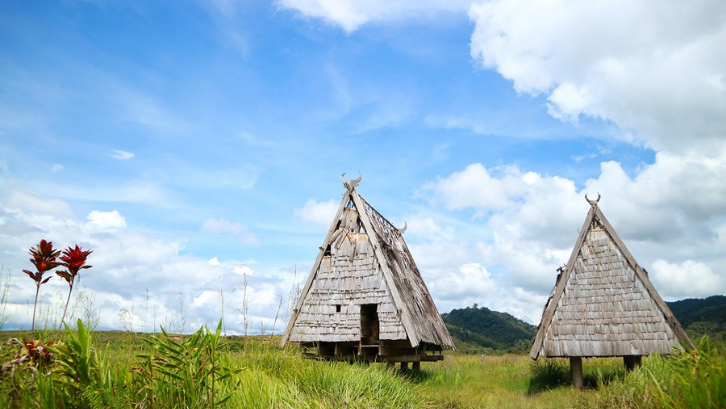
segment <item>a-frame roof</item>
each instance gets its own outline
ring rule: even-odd
[[[678,321],[652,285],[645,270],[639,266],[598,206],[598,200],[588,200],[591,206],[567,264],[560,271],[554,291],[547,303],[529,355],[534,359],[541,355],[547,357],[579,357],[645,355],[656,353],[669,354],[673,347],[680,348],[682,343],[691,348],[692,344]]]
[[[340,222],[344,219],[346,209],[356,210],[373,254],[385,282],[383,286],[388,293],[387,297],[393,308],[392,315],[396,316],[413,348],[423,343],[437,345],[447,349],[454,348],[454,344],[402,236],[402,231],[396,228],[361,197],[355,189],[359,180],[344,182],[346,189],[335,217],[304,287],[303,288],[281,341],[282,347],[290,339],[306,299],[310,293],[329,247],[339,233]]]

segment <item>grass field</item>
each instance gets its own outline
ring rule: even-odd
[[[279,349],[277,337],[220,337],[219,331],[201,330],[190,336],[136,334],[128,332],[88,332],[80,325],[79,330],[62,332],[59,341],[49,347],[53,357],[45,359],[41,348],[5,344],[0,352],[3,366],[0,384],[0,407],[69,407],[170,408],[176,407],[319,408],[599,408],[613,407],[630,408],[725,407],[726,397],[723,356],[702,341],[701,352],[667,359],[655,357],[645,359],[643,367],[626,375],[621,359],[589,359],[584,362],[586,388],[578,391],[571,390],[568,363],[564,360],[532,362],[526,355],[479,355],[447,354],[443,362],[423,364],[420,373],[388,372],[382,364],[331,363],[304,359],[296,348]],[[27,333],[1,332],[2,340],[27,337]],[[53,331],[40,334],[46,345],[57,334]],[[24,354],[35,356],[20,364],[8,365]]]

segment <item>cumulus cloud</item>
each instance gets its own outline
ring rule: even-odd
[[[301,209],[295,209],[294,214],[305,220],[313,222],[323,227],[329,227],[332,222],[338,208],[339,203],[337,203],[332,199],[325,202],[318,202],[313,199],[309,199]]]
[[[233,270],[236,274],[241,275],[254,275],[254,270],[247,266],[235,266]]]
[[[226,326],[229,333],[242,333],[236,311],[242,309],[243,297],[240,290],[243,281],[238,271],[250,269],[235,261],[220,262],[218,258],[206,259],[183,253],[182,238],[135,230],[127,226],[124,215],[117,211],[91,211],[85,222],[76,220],[71,211],[67,216],[38,203],[53,202],[49,198],[25,194],[8,188],[0,197],[0,251],[5,269],[11,272],[11,294],[6,311],[9,317],[5,327],[28,327],[31,318],[34,289],[32,281],[17,272],[28,267],[27,250],[42,238],[52,241],[58,249],[76,244],[93,251],[88,261],[94,267],[83,271],[68,314],[85,318],[85,310],[97,318],[99,329],[129,328],[133,330],[151,331],[161,325],[172,331],[190,331],[204,325],[215,326],[224,311]],[[272,275],[248,274],[247,287],[250,332],[258,333],[261,325],[271,329],[278,300],[275,294],[288,294],[289,283]],[[47,318],[51,323],[61,319],[52,313],[65,302],[67,285],[56,277],[41,287],[41,309],[51,312]],[[26,207],[18,209],[8,207],[9,203],[24,203]],[[70,207],[67,203],[56,201],[60,205]]]
[[[122,160],[128,160],[134,158],[135,156],[133,153],[121,150],[113,150],[113,153],[109,154],[112,158]]]
[[[202,225],[201,230],[203,232],[219,234],[220,233],[227,233],[231,234],[241,242],[250,245],[259,244],[259,241],[255,235],[247,230],[247,226],[220,218],[221,219],[214,219],[210,218],[205,220]]]
[[[539,1],[523,0],[495,0],[473,4],[468,14],[475,25],[471,41],[471,55],[483,67],[495,70],[511,81],[518,92],[547,95],[550,115],[565,120],[575,121],[582,115],[596,117],[615,122],[623,129],[635,129],[641,138],[657,149],[692,149],[695,143],[704,143],[706,147],[726,136],[726,118],[722,114],[726,108],[726,55],[720,51],[726,40],[726,3],[716,0],[695,2],[663,1],[656,0],[634,3],[623,0],[606,2],[581,2],[574,0]]]
[[[67,217],[71,217],[73,212],[68,204],[62,200],[42,197],[30,191],[19,189],[9,189],[3,198],[4,201],[3,206],[4,209],[13,213],[20,212],[28,212],[42,217],[46,216]]]
[[[424,191],[431,195],[433,202],[454,209],[474,209],[470,229],[479,231],[479,237],[454,229],[446,218],[412,218],[411,249],[425,279],[432,282],[432,294],[442,306],[461,307],[450,301],[457,298],[489,306],[528,320],[542,313],[536,301],[548,295],[555,283],[556,269],[568,260],[589,207],[583,196],[589,192],[591,199],[598,192],[602,194],[601,208],[636,259],[643,266],[653,265],[655,285],[672,299],[704,296],[726,292],[726,281],[714,271],[725,271],[726,259],[722,251],[726,214],[726,183],[720,176],[726,173],[726,149],[711,154],[708,160],[695,153],[679,155],[664,152],[658,153],[653,164],[643,166],[630,177],[617,162],[602,162],[600,176],[586,181],[579,189],[573,180],[508,167],[505,172],[474,164],[428,184]],[[478,300],[455,282],[477,281],[461,267],[473,263],[495,273],[496,294],[483,294]],[[498,201],[492,201],[480,195],[493,190]],[[441,279],[455,284],[448,287],[440,285]],[[517,299],[528,294],[528,302]],[[667,255],[669,262],[661,260]]]
[[[94,210],[89,213],[87,217],[89,224],[97,228],[102,229],[111,229],[124,228],[127,226],[125,218],[116,210],[105,212]]]
[[[64,168],[63,167],[61,164],[55,163],[57,164],[53,164],[51,168],[51,171],[55,173],[56,172],[60,171]]]
[[[433,16],[437,13],[446,12],[466,12],[472,0],[422,0],[413,2],[404,0],[394,0],[390,1],[380,0],[362,1],[348,0],[277,0],[277,8],[295,10],[305,17],[316,18],[341,27],[347,32],[352,32],[368,22],[386,20],[400,20],[420,16]]]
[[[658,259],[652,263],[652,280],[659,290],[659,292],[665,299],[676,300],[686,297],[702,297],[714,295],[714,290],[723,289],[723,279],[712,271],[711,268],[703,263],[692,260],[686,260],[681,263],[670,263],[662,259]]]
[[[437,296],[445,300],[465,298],[484,297],[496,291],[496,285],[490,274],[485,267],[477,263],[468,263],[461,266],[457,273],[452,274],[431,281],[429,287],[436,292]]]
[[[439,180],[435,184],[431,184],[427,186],[435,191],[437,196],[443,200],[446,207],[450,209],[460,209],[470,207],[485,210],[501,209],[507,206],[509,198],[523,189],[523,181],[515,168],[507,168],[502,170],[503,177],[499,178],[493,177],[488,170],[479,163],[468,165],[462,172],[455,172],[449,176]]]

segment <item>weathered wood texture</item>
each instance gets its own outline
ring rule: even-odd
[[[396,292],[401,301],[395,304],[401,312],[403,324],[414,347],[420,343],[424,343],[441,346],[448,349],[454,349],[454,344],[416,265],[412,256],[399,230],[395,227],[354,191],[354,198],[362,203],[365,209],[363,222],[370,221],[371,233],[375,237],[374,244],[378,246],[385,262],[382,269],[391,271],[387,281],[391,287],[395,287]]]
[[[572,383],[573,388],[578,389],[582,389],[584,384],[583,373],[583,363],[581,357],[577,356],[578,357],[570,357],[570,364]]]
[[[594,357],[660,354],[669,354],[673,347],[680,347],[679,340],[693,347],[680,325],[652,286],[645,271],[640,268],[597,206],[593,205],[573,251],[571,258],[559,277],[554,292],[545,308],[542,321],[535,337],[530,355],[534,360],[540,355],[547,357]]]
[[[295,309],[282,340],[282,346],[288,341],[297,342],[351,342],[360,340],[361,306],[367,304],[377,304],[379,327],[379,339],[383,341],[404,340],[413,348],[423,344],[449,349],[454,345],[399,231],[362,198],[352,187],[346,193]]]
[[[383,340],[406,340],[406,333],[399,320],[387,286],[366,233],[351,232],[352,228],[351,223],[357,223],[357,211],[346,207],[343,220],[352,219],[352,222],[342,223],[330,246],[330,255],[324,256],[317,270],[315,279],[301,306],[297,321],[292,331],[290,341],[297,342],[318,341],[333,342],[356,341],[360,340],[361,304],[377,304],[380,329],[379,338]],[[336,312],[339,305],[341,312]]]

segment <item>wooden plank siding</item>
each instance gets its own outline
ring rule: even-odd
[[[390,271],[390,281],[403,302],[396,304],[399,308],[413,347],[423,342],[434,345],[438,345],[448,349],[454,349],[454,344],[417,267],[401,233],[386,219],[354,191],[355,198],[365,210],[363,220],[370,223],[372,234],[380,248],[383,257],[386,261],[385,267]]]
[[[595,357],[645,355],[656,353],[669,354],[674,346],[680,349],[680,341],[693,348],[690,341],[670,310],[654,289],[645,271],[639,267],[595,202],[591,202],[591,207],[567,265],[559,277],[553,294],[545,307],[542,320],[534,339],[530,355],[534,360],[540,355],[547,357]]]
[[[337,246],[332,246],[332,254],[323,258],[316,273],[316,278],[302,305],[296,324],[289,341],[298,342],[310,342],[314,341],[331,342],[359,341],[360,337],[360,306],[364,304],[377,304],[380,327],[380,340],[406,340],[406,334],[397,316],[396,309],[391,301],[390,292],[366,234],[358,233],[344,236]],[[335,312],[339,304],[341,312]]]
[[[288,341],[306,344],[348,343],[361,341],[361,306],[374,304],[376,308],[379,328],[378,337],[381,343],[380,351],[392,351],[390,342],[398,342],[406,354],[424,354],[428,351],[454,348],[453,342],[415,264],[401,233],[356,192],[353,184],[344,184],[347,190],[291,317],[281,342],[282,347]]]

